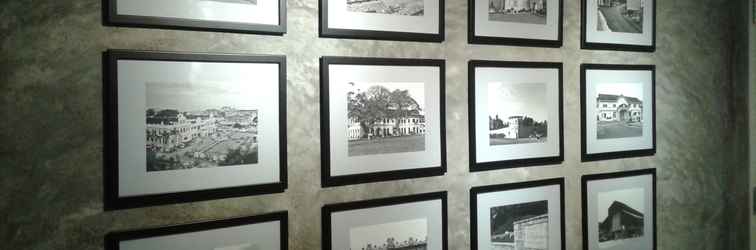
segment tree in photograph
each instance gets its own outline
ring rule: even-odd
[[[375,85],[362,92],[348,92],[347,96],[348,100],[348,117],[355,119],[359,122],[361,129],[361,138],[366,138],[370,132],[370,128],[376,123],[385,119],[396,119],[395,127],[398,128],[399,124],[399,118],[406,117],[419,114],[420,110],[419,104],[412,98],[407,90],[397,90],[391,91],[387,88],[379,85]]]
[[[410,117],[412,115],[418,115],[421,110],[419,105],[416,100],[411,97],[408,90],[397,90],[392,91],[389,102],[392,106],[388,112],[390,118],[394,119],[395,123],[394,128],[398,129],[400,125],[400,118]]]

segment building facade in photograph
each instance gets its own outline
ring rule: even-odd
[[[642,122],[643,106],[642,101],[634,97],[619,95],[599,94],[597,98],[597,121],[607,121],[630,122]]]
[[[548,250],[548,214],[538,216],[532,217],[513,222],[514,230],[514,250]]]
[[[597,3],[599,7],[612,7],[619,6],[624,4],[625,5],[627,10],[639,10],[643,7],[644,3],[644,0],[597,0]]]
[[[614,201],[608,209],[608,214],[604,221],[599,222],[599,242],[628,238],[639,237],[643,235],[644,219],[644,214],[632,208],[621,202]]]
[[[426,131],[426,123],[424,115],[410,115],[410,116],[399,118],[383,118],[369,126],[368,130],[363,134],[363,128],[360,123],[360,121],[355,118],[348,118],[348,133],[347,135],[349,140],[355,140],[362,139],[365,134],[368,138],[381,137],[389,137],[415,135],[424,135]]]
[[[536,12],[544,10],[546,7],[546,0],[489,0],[489,12],[507,12],[511,13],[528,12]]]
[[[189,142],[195,138],[207,136],[216,132],[217,128],[216,119],[212,114],[208,115],[186,115],[182,113],[178,113],[170,116],[146,117],[146,140],[148,147],[153,147],[159,151],[167,152],[171,151],[183,143]]]

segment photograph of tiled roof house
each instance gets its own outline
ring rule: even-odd
[[[602,242],[632,238],[641,237],[643,236],[644,224],[644,214],[623,203],[615,200],[608,208],[608,215],[603,221],[599,222],[599,242]]]
[[[643,134],[643,121],[644,105],[642,97],[642,85],[638,84],[600,84],[597,89],[596,104],[597,139],[609,139],[633,137],[641,137]]]

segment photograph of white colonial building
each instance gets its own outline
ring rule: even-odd
[[[349,118],[348,131],[348,140],[360,140],[365,133],[369,138],[376,137],[389,137],[396,136],[419,135],[425,135],[425,118],[421,115],[414,115],[400,118],[384,118],[371,125],[369,129],[364,133],[359,121],[354,118]]]
[[[605,83],[596,85],[596,104],[595,108],[596,118],[596,139],[611,139],[633,137],[641,137],[643,133],[644,112],[643,87],[641,83]]]
[[[548,102],[546,99],[546,83],[533,83],[517,84],[493,82],[488,84],[488,93],[489,145],[502,145],[536,143],[546,143],[548,135],[548,123],[547,118],[549,112],[547,108]]]
[[[489,0],[488,12],[490,21],[515,22],[521,23],[540,24],[546,24],[547,8],[547,0]]]
[[[643,106],[642,101],[638,98],[620,95],[599,94],[597,98],[597,121],[610,121],[633,122],[642,122]]]

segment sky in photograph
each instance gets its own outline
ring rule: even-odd
[[[408,90],[409,93],[418,104],[423,111],[425,110],[425,98],[424,83],[419,82],[407,83],[402,83],[384,82],[380,83],[372,82],[353,82],[350,87],[348,91],[359,92],[364,92],[372,86],[376,85],[380,85],[385,87],[392,91],[397,89],[404,90]]]
[[[185,82],[148,82],[146,85],[146,108],[152,108],[160,110],[165,109],[176,109],[182,112],[187,111],[199,111],[207,109],[218,109],[224,106],[228,106],[239,109],[253,109],[248,95],[242,94],[247,91],[243,87],[239,88],[240,84],[225,84],[206,82],[199,82],[195,83]]]
[[[368,244],[379,245],[386,243],[387,239],[392,237],[396,240],[400,242],[407,240],[411,237],[417,239],[422,240],[426,239],[428,226],[427,219],[421,219],[409,220],[359,227],[350,229],[350,248],[353,250],[360,250]]]
[[[642,213],[646,216],[644,209],[645,208],[644,189],[640,188],[635,188],[631,189],[624,189],[606,192],[598,192],[598,218],[599,222],[603,221],[607,217],[608,213],[608,209],[614,201],[618,201],[623,203],[636,210]]]
[[[542,121],[547,120],[548,116],[546,93],[546,83],[512,83],[492,82],[488,84],[488,113],[493,119],[498,114],[501,120],[505,120],[511,116],[525,115],[532,118],[536,121]]]
[[[643,99],[643,88],[641,83],[602,83],[597,85],[596,90],[597,95],[602,94],[621,95],[629,97],[634,97],[642,101]]]

